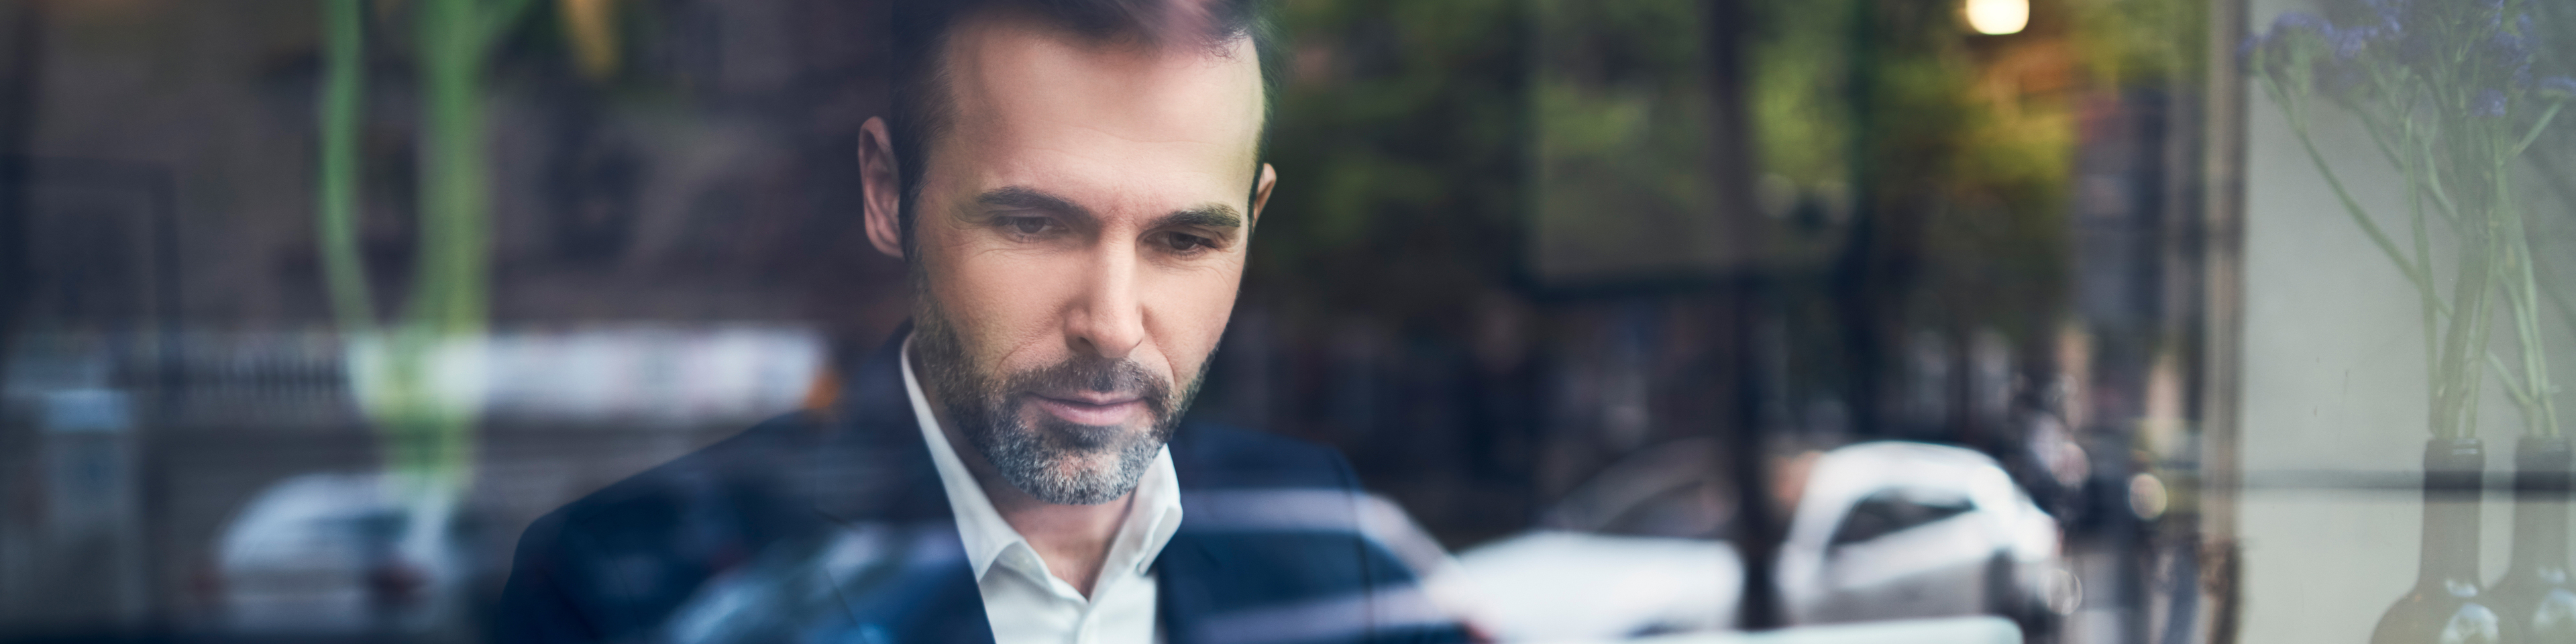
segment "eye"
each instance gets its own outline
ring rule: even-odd
[[[1186,254],[1199,252],[1214,246],[1213,240],[1200,236],[1181,233],[1167,233],[1163,237],[1168,248],[1174,252]]]
[[[1027,236],[1035,236],[1049,232],[1054,226],[1053,220],[1046,217],[1033,217],[1020,216],[1016,217],[1002,217],[998,223],[1002,224],[1008,231]]]

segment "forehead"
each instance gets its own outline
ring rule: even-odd
[[[1230,44],[1224,52],[1193,44],[1156,47],[1124,42],[1100,43],[1010,13],[967,21],[951,36],[944,54],[953,117],[939,157],[975,165],[965,169],[989,182],[1075,179],[1132,183],[1148,179],[1175,188],[1203,182],[1241,193],[1251,183],[1263,114],[1260,68],[1248,38]]]

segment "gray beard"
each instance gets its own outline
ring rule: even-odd
[[[1072,505],[1096,505],[1123,498],[1140,485],[1143,476],[1166,441],[1169,432],[1158,429],[1147,436],[1132,437],[1122,446],[1104,446],[1094,449],[1067,448],[1014,420],[1003,424],[1016,427],[989,426],[986,431],[965,432],[969,440],[1004,478],[1021,490],[1046,503]],[[1110,467],[1076,469],[1071,463],[1077,459],[1114,449],[1116,460]]]
[[[1051,504],[1094,505],[1117,500],[1132,492],[1172,435],[1204,376],[1204,369],[1176,393],[1169,383],[1130,361],[1085,357],[1032,371],[994,376],[973,364],[954,327],[926,293],[916,293],[923,305],[913,337],[919,367],[938,390],[943,408],[958,430],[1008,483],[1039,500]],[[1065,389],[1138,393],[1152,413],[1153,422],[1146,432],[1132,432],[1125,428],[1076,425],[1046,415],[1032,425],[1019,412],[1023,392]],[[1114,457],[1106,464],[1085,464],[1106,454]]]

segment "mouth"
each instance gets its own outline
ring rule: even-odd
[[[1149,413],[1144,399],[1133,395],[1096,392],[1081,392],[1061,394],[1031,394],[1029,400],[1042,410],[1069,424],[1099,427],[1127,425]]]

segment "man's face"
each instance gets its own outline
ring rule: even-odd
[[[1176,424],[1228,319],[1240,279],[1253,218],[1268,187],[1267,167],[1255,168],[1263,110],[1258,60],[1247,40],[1223,55],[1195,45],[1156,47],[1091,42],[1007,14],[959,24],[945,51],[952,126],[932,143],[913,223],[918,324],[914,352],[952,422],[1005,479],[1044,502],[1090,504],[1122,498],[1132,488]],[[878,229],[878,195],[871,194],[871,234],[885,247]]]

